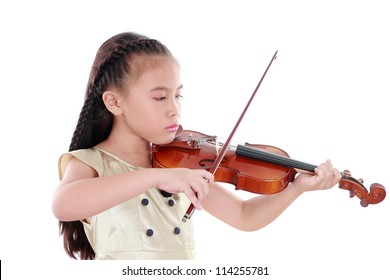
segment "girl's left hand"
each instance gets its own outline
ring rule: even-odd
[[[330,160],[325,161],[327,162],[320,164],[315,170],[315,175],[304,174],[302,173],[298,175],[292,183],[297,191],[301,193],[308,191],[317,190],[323,190],[332,188],[335,185],[341,180],[341,173],[337,169],[333,167]]]

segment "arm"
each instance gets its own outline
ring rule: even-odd
[[[142,169],[118,175],[105,177],[99,177],[96,171],[91,167],[82,162],[76,158],[72,158],[68,164],[63,177],[54,194],[52,205],[52,209],[56,218],[62,221],[69,221],[86,219],[92,216],[127,200],[135,197],[154,187],[173,193],[182,192],[186,194],[194,205],[199,209],[201,208],[201,202],[207,193],[207,180],[213,181],[213,175],[204,170],[191,170],[183,168],[173,168],[169,169],[151,168]]]
[[[73,157],[69,162],[65,171],[63,178],[59,184],[54,194],[52,205],[53,213],[59,220],[66,221],[79,220],[84,219],[103,211],[132,197],[134,197],[144,192],[154,184],[152,180],[153,176],[149,176],[142,171],[131,172],[121,175],[106,177],[99,177],[96,171],[91,167]]]
[[[244,201],[225,189],[221,186],[216,184],[210,187],[210,192],[203,205],[208,212],[226,223],[240,230],[251,231],[264,227],[273,221],[294,201],[303,193],[307,191],[328,189],[335,185],[341,179],[341,175],[336,169],[331,166],[330,160],[317,168],[314,175],[300,174],[286,189],[279,193],[265,196],[260,196]]]

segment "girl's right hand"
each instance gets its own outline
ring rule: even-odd
[[[157,187],[162,190],[166,191],[170,193],[184,193],[189,199],[194,206],[199,210],[203,209],[202,203],[209,192],[209,184],[212,184],[214,181],[214,175],[207,171],[202,169],[193,170],[185,168],[168,168],[164,169],[155,169],[159,170]]]

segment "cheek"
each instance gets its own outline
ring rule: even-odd
[[[144,127],[144,130],[147,130],[149,126],[154,126],[156,122],[158,119],[156,115],[140,106],[141,107],[134,108],[131,113],[128,114],[127,120],[134,125]]]
[[[138,118],[148,114],[148,111],[150,111],[150,106],[144,99],[140,98],[130,98],[125,102],[123,110],[126,115],[130,116],[128,117]]]
[[[153,107],[150,103],[146,102],[136,102],[138,103],[129,104],[126,111],[126,119],[127,123],[131,125],[132,128],[136,127],[138,131],[143,131],[147,133],[156,129],[156,128],[161,121],[161,116],[159,112],[158,108]]]

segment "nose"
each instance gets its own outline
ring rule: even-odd
[[[169,116],[172,117],[179,117],[180,115],[180,103],[175,99],[174,99],[170,102],[169,111]]]

